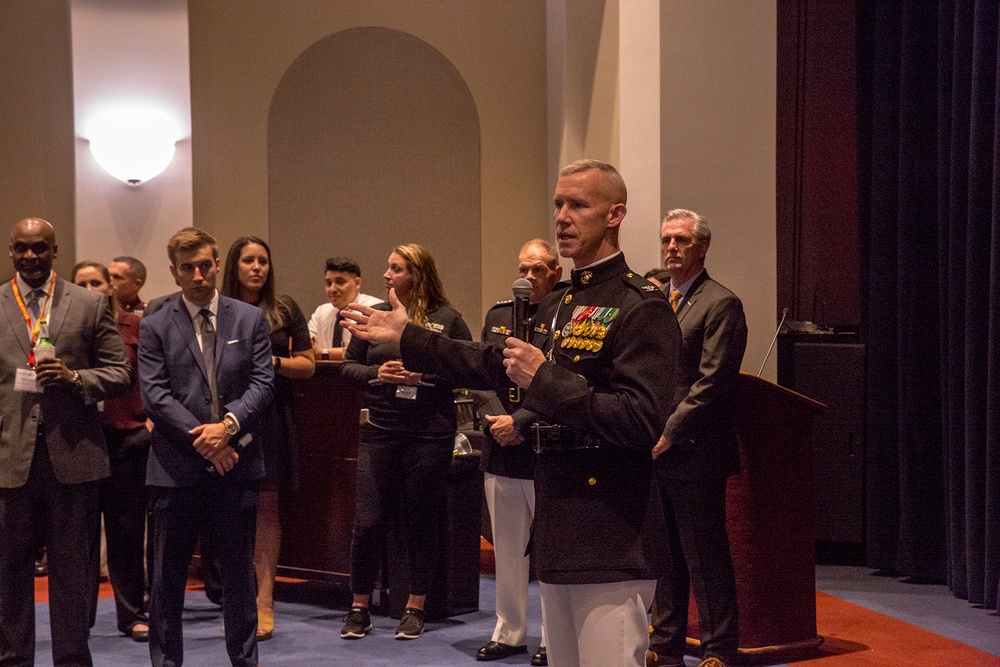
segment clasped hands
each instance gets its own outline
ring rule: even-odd
[[[341,325],[349,329],[352,334],[364,340],[392,343],[399,343],[408,320],[406,310],[396,296],[394,289],[389,289],[389,302],[392,307],[391,311],[374,310],[370,307],[355,303],[349,304],[348,308],[341,311],[342,320]],[[523,388],[528,388],[537,370],[545,361],[545,356],[539,349],[523,341],[510,337],[506,341],[505,348],[503,352],[506,374],[514,383]]]
[[[226,432],[225,424],[221,422],[198,425],[189,431],[189,434],[196,436],[193,445],[198,454],[210,462],[216,469],[220,476],[231,470],[239,460],[239,453],[228,444],[231,436]]]

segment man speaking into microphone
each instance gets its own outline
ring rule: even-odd
[[[534,514],[535,496],[533,483],[535,454],[532,444],[525,439],[537,415],[511,403],[511,392],[520,392],[520,388],[514,387],[510,391],[480,392],[489,398],[480,411],[488,425],[480,465],[484,473],[484,484],[491,523],[496,566],[496,624],[491,640],[477,651],[477,661],[497,660],[526,651],[527,626],[526,621],[529,574],[529,558],[526,554]],[[552,291],[562,274],[555,250],[548,241],[538,238],[525,243],[518,257],[519,280],[515,282],[515,299],[499,302],[487,312],[481,339],[484,343],[503,346],[507,337],[514,336],[522,340],[532,340],[536,334],[538,342],[549,337],[548,324],[533,320],[541,300]],[[540,648],[532,657],[531,665],[547,665],[544,626]],[[517,283],[527,282],[528,295],[517,295]]]
[[[531,551],[536,557],[549,664],[553,667],[641,667],[648,645],[647,607],[653,596],[656,578],[663,573],[663,516],[658,498],[653,497],[652,452],[672,403],[680,335],[672,309],[658,288],[630,270],[618,246],[619,227],[625,217],[627,193],[624,181],[612,165],[596,160],[580,160],[561,169],[553,198],[555,231],[560,255],[572,260],[574,267],[567,287],[551,292],[541,303],[535,319],[552,333],[540,348],[510,336],[499,346],[430,339],[407,321],[405,310],[390,290],[391,313],[353,304],[354,312],[346,312],[353,335],[367,339],[399,341],[405,366],[433,371],[464,387],[506,389],[512,381],[525,391],[522,406],[539,416],[530,433],[537,452],[535,479],[536,509]]]

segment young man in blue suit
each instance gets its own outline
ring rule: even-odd
[[[258,481],[265,475],[260,445],[253,437],[259,418],[273,398],[271,348],[262,312],[256,307],[219,295],[215,286],[220,263],[215,240],[201,229],[184,228],[168,241],[170,270],[181,290],[181,298],[173,299],[142,320],[140,329],[139,368],[144,406],[154,425],[147,474],[154,528],[150,547],[154,552],[150,607],[150,651],[153,667],[180,667],[183,657],[181,619],[188,566],[202,517],[206,516],[217,541],[224,597],[223,615],[227,650],[233,667],[252,667],[257,664],[255,582],[253,559]]]

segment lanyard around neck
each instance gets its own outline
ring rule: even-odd
[[[16,274],[12,280],[12,287],[16,302],[24,318],[31,339],[32,349],[29,355],[29,364],[34,366],[34,345],[36,344],[42,323],[46,321],[46,314],[54,292],[55,278],[55,272],[53,271],[50,277],[50,282],[44,303],[40,304],[38,321],[33,326],[31,320],[31,315],[25,304],[19,289]]]

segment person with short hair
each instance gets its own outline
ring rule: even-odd
[[[105,399],[101,417],[110,460],[110,476],[101,482],[99,502],[106,538],[108,575],[114,595],[118,630],[138,643],[148,641],[149,628],[145,597],[146,589],[145,561],[147,493],[145,483],[150,437],[138,382],[138,341],[140,316],[122,310],[111,289],[109,270],[97,261],[80,261],[71,270],[71,281],[78,286],[109,296],[115,315],[116,323],[127,352],[133,380],[127,393]],[[96,607],[98,593],[97,576],[95,571],[93,601]]]
[[[52,654],[54,665],[81,666],[93,664],[89,645],[96,539],[99,532],[99,497],[101,480],[109,476],[110,466],[98,405],[105,398],[127,391],[133,377],[109,301],[105,294],[84,290],[58,277],[52,269],[58,250],[55,231],[48,221],[32,217],[17,222],[11,229],[9,251],[16,275],[0,287],[0,305],[6,317],[0,354],[0,421],[4,427],[0,448],[0,655],[4,664],[33,665],[35,658],[35,559],[39,539],[47,549]],[[54,345],[44,359],[37,344],[45,337]]]
[[[308,327],[312,342],[314,355],[317,360],[332,361],[342,361],[351,337],[350,331],[339,325],[339,312],[353,302],[374,306],[384,300],[360,292],[362,283],[360,266],[353,260],[346,257],[335,257],[326,260],[324,279],[325,285],[325,292],[328,302],[317,307],[309,320]]]
[[[642,667],[649,643],[647,611],[655,590],[655,581],[664,571],[662,535],[665,528],[655,486],[651,451],[662,430],[674,391],[680,336],[675,317],[661,290],[630,270],[618,245],[619,228],[626,214],[627,190],[616,168],[597,160],[581,160],[561,169],[554,196],[555,231],[560,255],[574,261],[568,287],[552,291],[542,302],[534,321],[550,336],[541,348],[509,336],[502,346],[464,343],[430,335],[407,321],[405,309],[390,290],[390,312],[359,306],[349,316],[355,338],[399,343],[404,365],[413,372],[431,371],[455,384],[478,389],[518,386],[525,391],[522,406],[538,415],[531,434],[538,451],[535,473],[536,505],[532,549],[536,559],[549,661],[554,667]]]
[[[528,587],[530,572],[530,560],[526,553],[530,539],[535,503],[534,477],[535,461],[534,445],[528,438],[535,415],[511,403],[509,391],[486,392],[489,400],[480,410],[487,422],[480,466],[484,473],[484,490],[491,522],[495,559],[496,605],[497,622],[490,641],[479,649],[475,658],[481,661],[499,660],[526,651]],[[551,292],[561,277],[562,271],[555,248],[547,240],[536,238],[525,243],[518,256],[518,275],[531,283],[528,312],[532,319],[531,328],[545,324],[533,322],[539,303]],[[513,301],[505,300],[494,305],[487,313],[481,337],[482,342],[502,345],[511,332],[513,317]],[[531,656],[531,665],[547,665],[545,630],[542,624],[540,648]],[[543,345],[547,337],[536,333],[534,342]]]
[[[180,297],[169,300],[156,312],[143,318],[140,327],[139,367],[144,405],[154,425],[147,473],[153,529],[149,546],[154,552],[150,607],[150,654],[153,666],[177,666],[183,663],[182,615],[188,567],[204,517],[215,538],[223,588],[223,620],[227,653],[233,667],[254,667],[258,663],[256,585],[253,557],[259,481],[265,476],[259,434],[260,420],[273,399],[272,352],[264,313],[258,307],[220,295],[215,286],[220,263],[215,239],[201,229],[185,228],[173,235],[168,242],[169,269],[181,291]]]
[[[666,269],[660,268],[655,268],[648,271],[644,274],[644,277],[655,285],[659,287],[669,281],[670,275]]]
[[[112,290],[117,298],[121,309],[125,312],[133,313],[142,318],[146,304],[139,295],[139,291],[145,283],[147,276],[147,271],[145,265],[135,257],[125,255],[114,258],[108,267]]]
[[[727,667],[738,659],[738,628],[736,586],[726,526],[726,479],[740,470],[736,430],[737,384],[747,340],[747,327],[741,301],[733,292],[712,279],[704,268],[712,232],[703,216],[684,208],[668,211],[661,225],[661,254],[671,279],[661,287],[674,308],[684,341],[678,361],[679,380],[667,423],[653,451],[654,465],[667,525],[669,568],[657,584],[648,667],[682,667],[687,635],[689,591],[693,589],[699,617],[701,667]]]

